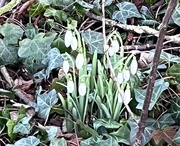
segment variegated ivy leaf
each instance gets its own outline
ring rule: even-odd
[[[52,90],[48,93],[42,94],[37,96],[37,104],[39,109],[38,112],[38,116],[41,118],[45,119],[49,116],[51,108],[52,108],[52,106],[56,104],[58,100],[57,95],[55,90],[54,89]]]
[[[102,33],[97,32],[89,30],[86,31],[82,33],[82,37],[83,37],[85,42],[88,46],[89,52],[93,54],[95,51],[96,49],[97,51],[97,53],[102,54],[104,53],[103,46],[103,37]]]
[[[8,45],[7,47],[2,39],[0,39],[0,65],[3,65],[12,64],[16,62],[18,57],[17,54],[17,49],[16,47],[11,45],[12,46]]]
[[[10,23],[5,23],[4,25],[0,27],[0,32],[4,37],[3,41],[4,41],[6,45],[13,45],[18,43],[18,40],[22,37],[24,30],[23,32],[23,28],[22,30],[21,27],[12,23],[8,24]]]
[[[134,17],[141,18],[141,16],[134,3],[124,1],[115,5],[119,8],[119,10],[114,12],[112,16],[112,19],[118,20],[120,22],[124,24],[128,23],[127,22],[127,19],[130,18]]]

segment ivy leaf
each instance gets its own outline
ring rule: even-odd
[[[40,33],[36,35],[32,40],[28,38],[25,39],[20,42],[20,49],[19,47],[18,53],[19,57],[25,58],[30,56],[34,56],[34,58],[38,60],[44,57],[48,51],[49,51],[51,47],[50,46],[54,39],[56,35],[56,33],[53,34],[49,36],[45,36],[45,34],[44,33]]]
[[[124,2],[126,1],[122,2],[115,5],[119,8],[119,10],[114,12],[112,16],[112,19],[118,20],[120,22],[124,24],[128,23],[127,22],[127,19],[130,18],[134,17],[141,18],[141,16],[136,7],[134,3],[128,2]]]
[[[161,54],[160,58],[165,61],[167,62],[180,63],[180,57],[178,56],[173,55],[169,53],[162,51]],[[153,54],[154,54],[154,53],[153,52]]]
[[[52,70],[59,67],[62,67],[63,63],[63,58],[58,49],[56,48],[54,48],[50,50],[44,58],[41,63],[47,66],[47,67],[44,71],[44,69],[40,71],[35,74],[34,75],[34,76],[36,80],[36,82],[38,82],[47,77],[48,78]]]
[[[22,138],[15,143],[14,146],[37,146],[40,142],[41,141],[37,138],[33,136],[29,136],[26,138]]]
[[[103,136],[100,136],[96,137],[91,137],[83,141],[82,140],[80,145],[83,146],[102,146],[106,145],[113,146],[119,146],[118,142],[113,138],[112,137],[108,137],[105,141],[103,138]]]
[[[119,142],[117,143],[123,143],[127,145],[130,145],[130,131],[128,127],[127,126],[123,126],[121,127],[116,131],[109,134]]]
[[[47,69],[46,70],[46,74],[48,78],[49,76],[49,75],[52,69],[59,68],[57,67],[62,67],[63,63],[63,59],[64,60],[62,56],[57,48],[54,48],[50,50],[47,54],[42,61],[43,64],[48,65]]]
[[[40,68],[45,66],[41,63],[42,60],[51,48],[51,46],[50,46],[54,39],[56,35],[56,33],[52,33],[46,37],[44,33],[38,33],[32,40],[28,38],[27,38],[20,42],[20,47],[18,51],[19,58],[20,57],[25,58],[24,65],[26,65],[28,70],[32,73],[34,73]]]
[[[50,143],[50,146],[67,146],[67,141],[63,138],[59,138],[61,139],[57,138],[53,138]]]
[[[22,37],[24,31],[21,29],[21,27],[12,23],[6,23],[0,28],[0,32],[4,37],[3,41],[4,41],[7,46],[8,44],[11,45],[17,44],[19,39]]]
[[[130,119],[128,120],[128,124],[129,124],[131,129],[130,134],[130,143],[133,145],[136,139],[136,135],[138,131],[139,126],[138,123],[137,124],[134,120]],[[153,128],[152,126],[148,126],[146,125],[142,138],[141,142],[141,146],[143,146],[147,144],[150,140],[151,139],[150,136],[151,132],[152,134]]]
[[[76,0],[77,3],[83,7],[89,9],[93,9],[94,5],[88,3],[82,0]]]
[[[56,104],[58,100],[57,95],[55,89],[52,90],[48,93],[40,95],[37,96],[37,104],[39,109],[38,110],[38,116],[41,118],[46,119],[49,115],[50,111],[52,107],[52,106]]]
[[[180,26],[180,6],[179,2],[178,2],[176,7],[173,13],[171,19],[172,17],[173,22],[177,25]]]
[[[94,129],[97,129],[102,126],[108,129],[117,129],[121,126],[123,125],[121,124],[120,123],[115,121],[111,119],[98,119],[94,121],[93,124]]]
[[[29,134],[31,126],[30,126],[29,122],[31,118],[32,117],[25,117],[19,121],[17,125],[16,124],[13,130],[13,133],[17,133],[20,132],[22,134]]]
[[[45,6],[42,4],[38,2],[36,2],[32,4],[28,9],[29,15],[32,17],[34,17],[44,12],[45,10]]]
[[[150,103],[149,110],[153,110],[152,109],[156,103],[160,96],[162,92],[166,90],[167,88],[168,90],[169,84],[169,83],[164,81],[163,79],[159,79],[161,80],[157,80],[154,87],[151,100]],[[146,94],[146,88],[145,90],[141,89],[137,89],[133,90],[135,91],[135,98],[138,103],[139,104],[135,107],[138,109],[142,109],[144,103],[144,99]]]
[[[153,131],[153,134],[152,132],[151,138],[153,138],[153,139],[157,146],[163,139],[167,144],[172,145],[172,139],[175,135],[176,134],[176,130],[172,127],[167,127],[162,130],[157,130]]]
[[[18,51],[17,53],[17,48],[14,46],[13,46],[8,45],[7,47],[2,39],[0,39],[0,65],[3,65],[12,64],[16,62],[18,57],[17,55]]]
[[[52,0],[52,4],[55,6],[59,6],[58,7],[60,6],[64,8],[65,7],[72,5],[73,2],[74,4],[74,1],[72,0]]]
[[[180,99],[179,98],[175,98],[171,100],[170,102],[171,108],[170,106],[169,112],[171,113],[173,120],[177,123],[175,124],[180,125]]]
[[[160,24],[155,20],[154,20],[153,16],[149,10],[146,6],[142,6],[140,11],[142,18],[142,19],[138,21],[140,24],[145,25],[151,25]]]
[[[86,31],[82,33],[82,37],[83,37],[85,42],[88,46],[89,51],[92,55],[95,51],[96,49],[97,51],[97,53],[102,54],[104,53],[103,46],[103,37],[102,33],[97,32],[89,30]]]
[[[180,145],[180,129],[179,129],[173,139],[172,139],[175,144]]]
[[[57,22],[58,21],[61,22],[66,21],[68,16],[65,12],[61,10],[57,10],[53,8],[49,7],[51,8],[46,9],[45,13],[44,14],[45,17],[49,17],[53,16]]]

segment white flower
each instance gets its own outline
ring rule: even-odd
[[[124,103],[127,104],[130,102],[131,98],[131,94],[130,89],[126,89],[124,93]]]
[[[130,78],[130,73],[129,69],[125,69],[124,71],[123,69],[123,78],[126,83]]]
[[[117,53],[119,50],[119,41],[118,43],[117,39],[113,39],[115,40],[112,40],[111,45],[112,47],[114,52]]]
[[[118,102],[121,103],[123,102],[124,98],[124,92],[121,88],[120,91],[120,93],[118,95]],[[122,101],[122,99],[123,99],[123,100]]]
[[[84,96],[86,93],[86,84],[84,83],[80,83],[78,90],[80,95],[80,96]]]
[[[118,72],[117,77],[117,81],[119,84],[123,83],[123,79],[124,81],[123,77],[123,73],[122,72]]]
[[[66,75],[68,73],[70,65],[69,64],[68,60],[64,60],[63,65],[63,70],[65,73]]]
[[[68,30],[67,30],[65,34],[65,38],[64,39],[66,48],[67,47],[69,47],[71,45],[73,37],[72,31]]]
[[[77,69],[83,68],[82,67],[84,63],[84,58],[83,53],[79,53],[76,58],[76,65]]]
[[[68,93],[72,93],[74,90],[74,82],[72,80],[68,80],[67,85],[67,91]]]
[[[134,56],[130,66],[130,70],[132,75],[135,75],[137,73],[138,65],[137,61],[135,56]]]
[[[75,36],[72,37],[71,46],[72,50],[76,50],[78,46],[78,44],[77,40]]]
[[[115,52],[114,51],[113,47],[111,45],[108,49],[109,56],[113,56]]]

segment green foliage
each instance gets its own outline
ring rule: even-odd
[[[115,5],[117,6],[119,10],[114,12],[112,16],[112,19],[118,20],[120,22],[125,24],[127,23],[127,19],[130,18],[134,17],[141,18],[141,16],[136,7],[133,3],[127,2],[123,1],[125,2],[122,2]]]
[[[98,136],[100,137],[94,137],[96,138],[90,137],[90,138],[85,140],[81,142],[81,146],[90,146],[88,145],[95,146],[101,146],[108,145],[119,146],[118,142],[114,139],[115,138],[110,137],[105,140],[104,141],[102,136]]]
[[[149,110],[152,110],[154,106],[157,102],[159,98],[163,91],[167,90],[169,86],[169,83],[164,81],[162,78],[161,80],[157,80],[154,87],[152,97],[150,103]],[[138,109],[142,109],[144,101],[145,93],[146,95],[146,90],[138,89],[133,90],[135,91],[135,98],[138,103],[138,104],[136,108]]]
[[[52,107],[52,106],[56,104],[58,99],[56,93],[56,91],[55,90],[51,90],[49,93],[38,95],[37,98],[38,114],[39,117],[45,119],[47,119],[50,113],[50,111]]]
[[[14,145],[7,144],[7,146],[20,146],[24,145],[29,146],[35,146],[39,145],[40,141],[39,139],[33,136],[28,136],[27,138],[23,138],[17,141],[17,143],[16,141]]]
[[[19,8],[14,11],[24,18],[12,19],[17,15],[8,15],[2,19],[13,16],[5,22],[2,21],[0,28],[0,65],[7,65],[8,69],[13,67],[10,74],[17,71],[17,75],[13,75],[13,81],[18,75],[18,80],[14,81],[14,86],[11,90],[6,84],[6,77],[1,78],[2,82],[0,86],[0,95],[4,98],[1,102],[2,109],[0,113],[0,133],[3,137],[2,140],[6,139],[10,142],[15,142],[13,146],[28,145],[35,146],[40,144],[45,145],[56,146],[60,145],[67,146],[69,140],[64,133],[72,132],[79,137],[84,138],[81,142],[81,146],[122,145],[120,144],[133,145],[138,129],[138,124],[127,112],[127,107],[139,116],[139,109],[141,110],[143,106],[146,93],[146,89],[143,87],[151,68],[147,60],[146,68],[138,68],[136,52],[125,50],[129,43],[131,48],[141,47],[145,44],[156,44],[154,37],[148,35],[158,35],[145,32],[140,35],[127,31],[129,26],[125,28],[117,26],[113,28],[110,18],[118,21],[120,25],[127,26],[133,17],[132,24],[138,34],[142,25],[158,30],[167,7],[168,2],[161,8],[160,6],[157,12],[148,8],[156,2],[156,0],[146,0],[146,6],[142,6],[141,9],[137,9],[137,4],[127,1],[119,2],[111,0],[105,0],[105,6],[106,28],[106,44],[104,44],[104,37],[101,31],[101,24],[98,19],[102,16],[102,5],[100,0],[95,0],[91,2],[83,0],[40,0],[33,3],[28,9],[29,16],[25,11],[22,16]],[[161,56],[161,63],[158,67],[158,74],[153,91],[149,109],[151,112],[147,121],[141,145],[154,145],[151,139],[155,140],[151,133],[158,131],[163,132],[167,126],[179,126],[180,116],[180,102],[178,94],[168,98],[164,97],[168,92],[171,96],[171,85],[179,85],[180,81],[179,76],[180,60],[179,56],[162,51]],[[36,89],[35,100],[29,102],[29,106],[33,107],[33,115],[37,113],[38,119],[27,115],[29,108],[24,108],[25,105],[17,105],[22,101],[14,97],[18,96],[14,89],[19,89],[26,96],[41,84],[43,88]],[[33,76],[34,85],[22,80],[26,84],[21,84],[21,80],[19,76],[17,67],[22,63],[25,67]],[[178,33],[180,6],[178,2],[171,19],[168,29],[172,29]],[[178,129],[172,140],[176,146],[180,144],[179,137],[180,132]],[[85,14],[90,11],[100,16],[91,21]],[[16,120],[12,115],[14,109],[19,111],[16,115]],[[15,4],[5,11],[7,12],[20,2],[17,0]],[[179,36],[175,37],[169,41],[173,41]],[[166,42],[168,47],[172,42]],[[154,55],[153,51],[150,51],[152,57]],[[51,123],[59,125],[53,127]],[[59,128],[62,123],[62,132]],[[24,1],[20,1],[23,7]],[[26,86],[32,86],[26,90]],[[173,97],[169,102],[166,100]],[[68,31],[70,35],[66,37]],[[158,105],[163,105],[163,109]],[[155,104],[158,111],[154,108]],[[60,135],[61,138],[55,138]],[[135,116],[138,121],[139,117]],[[135,64],[131,63],[135,60]],[[60,124],[56,121],[60,120]],[[165,108],[166,113],[163,113]],[[11,3],[16,1],[12,0]]]

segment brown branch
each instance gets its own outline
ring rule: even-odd
[[[146,121],[148,117],[148,111],[152,95],[154,85],[156,74],[157,67],[159,62],[161,51],[163,47],[163,44],[166,31],[167,27],[168,27],[168,23],[175,7],[177,2],[177,0],[171,0],[169,3],[168,7],[162,22],[160,30],[158,39],[157,41],[155,54],[154,56],[152,69],[150,73],[150,77],[149,77],[147,89],[146,96],[144,101],[143,108],[141,112],[141,116],[139,124],[139,128],[136,136],[136,140],[134,146],[140,146],[141,144],[142,135],[144,132]]]
[[[154,10],[165,3],[165,0],[161,0],[159,1],[150,7],[150,11],[153,11]]]
[[[139,34],[145,33],[147,34],[151,34],[157,37],[159,37],[159,31],[147,26],[138,26],[132,25],[122,24],[110,19],[107,19],[106,17],[105,21],[106,25],[113,26],[115,26],[123,29],[129,31],[133,31]],[[165,40],[167,40],[173,43],[180,44],[180,39],[179,35],[175,35],[171,36],[165,35]],[[98,21],[102,21],[102,16],[98,16],[90,12],[87,12],[86,15],[88,17],[94,19]]]

